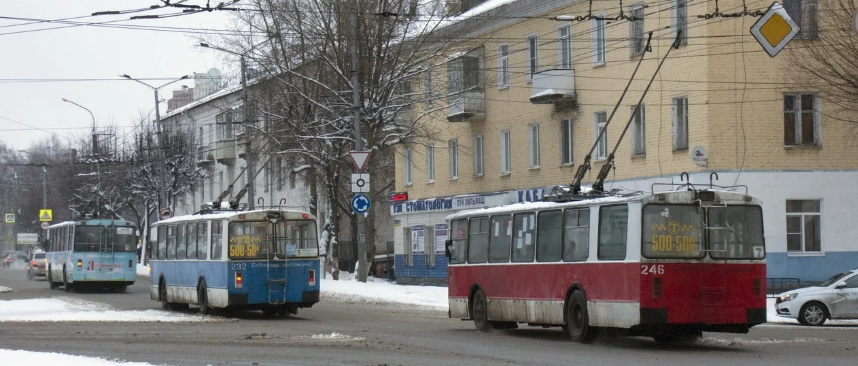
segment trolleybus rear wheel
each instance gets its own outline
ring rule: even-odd
[[[574,341],[582,343],[588,343],[592,341],[595,335],[595,329],[589,326],[589,322],[586,301],[581,291],[574,291],[569,297],[567,301],[566,312],[566,329],[568,333]]]
[[[57,283],[53,281],[52,274],[52,269],[53,268],[49,267],[47,273],[47,280],[49,284],[50,289],[55,289],[59,286],[58,285]]]
[[[198,302],[199,310],[200,314],[206,315],[210,314],[212,309],[209,304],[207,296],[207,289],[205,280],[203,279],[200,283],[198,287]]]
[[[491,324],[487,317],[487,303],[485,295],[482,289],[477,289],[473,297],[472,316],[476,328],[482,332],[488,332],[491,328]]]
[[[71,290],[71,283],[70,285],[67,279],[67,275],[65,267],[63,269],[63,281],[64,291],[66,292],[70,292]]]

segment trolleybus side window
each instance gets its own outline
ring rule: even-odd
[[[176,225],[167,225],[167,251],[166,259],[176,259]]]
[[[64,247],[65,247],[64,251],[71,251],[73,247],[75,230],[75,225],[68,225],[65,229],[61,230],[62,234],[61,238],[65,243]]]
[[[450,235],[452,242],[452,246],[450,249],[450,263],[453,264],[466,263],[467,243],[467,219],[457,219],[459,220],[452,221]]]
[[[584,261],[588,259],[589,255],[589,241],[590,211],[588,207],[581,209],[569,209],[565,211],[565,215],[563,243],[563,260],[568,262],[575,261]]]
[[[489,217],[481,217],[479,218],[472,218],[469,225],[468,263],[483,263],[487,262],[488,258],[489,228]]]
[[[204,221],[196,223],[196,235],[197,255],[197,259],[202,260],[207,259],[208,249],[208,223]]]
[[[512,262],[533,262],[534,258],[534,245],[536,238],[536,224],[535,222],[536,216],[533,212],[523,213],[514,215],[514,245],[512,249]]]
[[[536,254],[537,261],[542,262],[555,262],[560,261],[561,257],[562,227],[562,211],[557,210],[545,211],[539,213],[537,224],[538,230]]]
[[[186,259],[186,223],[179,223],[176,227],[176,259],[183,260],[181,259]]]
[[[157,227],[157,259],[162,260],[166,258],[166,252],[167,254],[166,245],[166,240],[167,226],[162,225]]]
[[[218,220],[211,221],[211,258],[219,261],[222,257],[222,221]]]
[[[507,263],[510,259],[510,244],[512,236],[512,217],[508,215],[491,216],[489,252],[489,262],[494,263]]]
[[[628,216],[628,205],[600,206],[599,213],[598,258],[601,260],[620,260],[625,259],[627,242]]]
[[[708,232],[711,257],[717,259],[744,259],[765,259],[765,253],[762,218],[762,212],[760,206],[738,205],[723,207],[709,207],[708,212]]]
[[[189,222],[187,225],[187,233],[186,237],[187,237],[186,243],[187,249],[187,259],[197,259],[197,239],[196,228],[197,222]]]
[[[648,204],[643,209],[642,234],[641,242],[642,246],[642,256],[649,258],[698,258],[701,252],[700,227],[702,220],[700,207],[696,205],[678,205]]]

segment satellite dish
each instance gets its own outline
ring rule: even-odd
[[[708,166],[708,154],[704,147],[700,146],[695,146],[691,151],[691,158],[694,163],[699,166],[704,167]]]

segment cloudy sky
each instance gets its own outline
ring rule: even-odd
[[[164,19],[130,20],[133,15],[174,14],[182,11],[177,9],[148,11],[131,14],[92,17],[92,13],[102,11],[140,9],[163,3],[159,0],[3,0],[0,4],[0,133],[0,140],[16,149],[26,149],[30,144],[51,137],[53,132],[66,140],[88,132],[93,120],[86,111],[62,100],[66,98],[91,110],[98,126],[113,123],[119,126],[129,126],[142,114],[150,114],[154,107],[153,91],[133,81],[119,80],[118,74],[127,74],[157,86],[191,72],[204,72],[215,66],[226,74],[235,73],[238,67],[234,62],[216,52],[194,47],[199,41],[186,30],[203,29],[226,29],[232,15],[225,11],[201,13]],[[39,21],[59,19],[78,23],[111,22],[100,26],[69,26],[74,24]],[[163,88],[160,97],[167,99],[180,82]],[[205,0],[187,0],[185,4],[205,5]],[[117,28],[123,26],[142,26],[137,29]],[[166,112],[166,103],[162,103],[161,112]]]

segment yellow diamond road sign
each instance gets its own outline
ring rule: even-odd
[[[40,221],[45,222],[53,221],[52,220],[52,210],[48,209],[41,209],[40,212],[39,217]]]
[[[776,56],[794,37],[800,30],[800,28],[790,17],[784,8],[779,3],[774,2],[767,11],[751,28],[751,33],[771,57]]]

